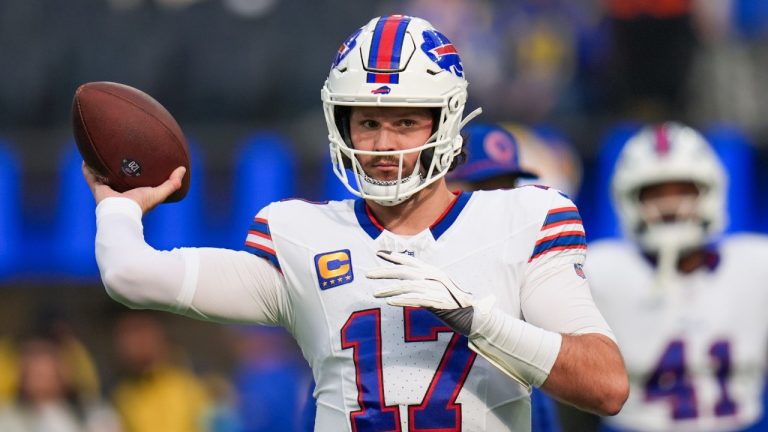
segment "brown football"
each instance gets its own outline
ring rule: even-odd
[[[181,200],[188,192],[191,178],[189,149],[184,135],[175,119],[161,104],[147,94],[133,87],[113,82],[91,82],[81,85],[76,91],[73,99],[72,116],[74,136],[80,153],[85,163],[100,180],[119,192],[145,186],[157,186],[166,181],[176,167],[185,166],[187,170],[180,188],[164,202],[175,202]]]

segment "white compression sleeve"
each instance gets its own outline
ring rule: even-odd
[[[96,257],[105,287],[111,297],[132,308],[149,308],[169,311],[200,319],[278,324],[286,318],[287,311],[283,276],[264,260],[248,253],[216,248],[186,248],[169,251],[157,251],[144,241],[140,207],[128,198],[109,198],[102,201],[96,209],[97,219]]]
[[[542,385],[548,376],[560,351],[562,336],[558,333],[545,330],[507,314],[493,306],[493,298],[487,298],[475,305],[472,331],[469,336],[469,347],[515,380],[528,387],[532,385],[538,387]]]

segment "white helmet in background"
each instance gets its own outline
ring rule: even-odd
[[[444,176],[452,166],[455,157],[462,150],[462,139],[459,133],[463,124],[479,113],[479,108],[464,120],[462,116],[467,97],[467,83],[460,58],[453,44],[424,19],[400,15],[373,18],[368,24],[354,32],[340,47],[332,64],[330,73],[321,91],[325,117],[329,133],[330,151],[335,174],[353,194],[386,205],[396,205]],[[425,144],[413,149],[389,151],[357,151],[350,142],[349,125],[350,107],[425,107],[434,109],[433,134]],[[400,167],[397,180],[383,181],[370,178],[363,171],[356,155],[392,156],[400,159]],[[410,153],[421,153],[420,161],[413,172],[403,172],[404,156]]]
[[[643,128],[626,143],[618,159],[612,182],[613,199],[626,235],[638,242],[643,250],[656,254],[667,252],[677,257],[681,252],[702,246],[723,231],[726,223],[726,192],[727,180],[725,171],[717,155],[703,136],[693,129],[678,123],[670,122]],[[698,195],[687,202],[681,201],[677,203],[677,218],[673,221],[665,221],[652,215],[653,209],[649,209],[640,200],[640,191],[645,187],[669,182],[691,182],[698,188]]]

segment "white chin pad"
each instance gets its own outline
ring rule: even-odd
[[[410,197],[415,189],[423,182],[418,163],[417,167],[411,175],[400,180],[394,180],[386,181],[374,179],[366,175],[361,175],[361,189],[364,198],[372,200],[384,206],[394,206],[404,201]]]
[[[639,237],[641,245],[645,251],[654,253],[664,250],[672,250],[679,253],[683,251],[702,246],[706,241],[706,231],[700,221],[690,220],[668,223],[657,223],[649,225],[644,232]]]

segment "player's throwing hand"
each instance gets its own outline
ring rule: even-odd
[[[116,191],[109,186],[100,181],[88,167],[83,162],[82,171],[85,179],[89,186],[97,204],[107,198],[114,197],[123,197],[128,198],[138,203],[142,210],[142,213],[145,214],[164,201],[172,194],[181,187],[186,168],[182,167],[176,168],[165,182],[156,187],[143,187],[132,189],[122,193]]]

